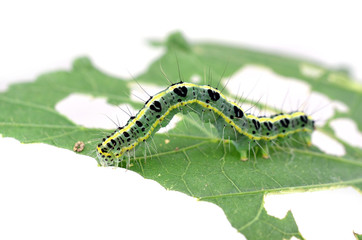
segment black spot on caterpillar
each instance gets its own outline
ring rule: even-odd
[[[286,119],[281,119],[280,122],[283,127],[287,128],[290,122],[289,119],[285,118]]]
[[[233,106],[234,111],[236,119],[237,118],[242,118],[244,115],[243,111],[237,106]]]
[[[211,100],[216,101],[220,98],[220,94],[218,92],[211,90],[213,89],[208,89],[208,93],[211,99]]]
[[[156,102],[155,100],[151,106],[150,104],[150,109],[156,112],[160,112],[162,111],[162,107],[160,102],[156,100]]]
[[[188,108],[181,108],[187,104],[193,111],[198,113],[202,121],[212,123],[223,138],[227,136],[240,154],[240,159],[246,160],[248,155],[247,153],[251,148],[264,145],[272,140],[277,139],[283,140],[284,137],[294,134],[302,134],[307,143],[310,144],[310,134],[314,129],[314,122],[311,117],[302,112],[295,112],[287,114],[282,113],[274,115],[270,117],[258,117],[250,114],[246,114],[235,102],[229,100],[218,90],[209,86],[180,82],[170,86],[149,99],[135,117],[131,117],[125,126],[117,129],[114,133],[106,137],[97,147],[97,153],[100,164],[108,166],[115,165],[118,160],[122,160],[125,153],[129,153],[133,150],[141,143],[146,141],[159,129],[162,121],[162,126],[165,126],[177,112],[187,113]],[[267,148],[261,148],[263,157],[268,157],[269,155]],[[188,94],[191,90],[192,94]]]
[[[187,95],[188,90],[187,89],[185,86],[181,86],[177,88],[176,88],[173,90],[175,94],[176,94],[181,97],[186,97]]]

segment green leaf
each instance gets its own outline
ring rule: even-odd
[[[132,162],[131,170],[136,171],[146,178],[153,179],[166,188],[179,191],[202,200],[211,202],[221,207],[232,225],[249,239],[288,239],[293,236],[303,239],[290,211],[283,219],[278,219],[267,214],[264,208],[264,197],[266,193],[277,193],[283,191],[306,190],[340,186],[353,186],[361,190],[362,182],[362,151],[339,140],[328,125],[320,129],[343,144],[348,152],[343,158],[324,154],[314,147],[309,148],[292,145],[288,148],[283,147],[272,152],[271,159],[267,160],[256,156],[245,162],[241,162],[235,148],[217,138],[214,130],[209,124],[201,124],[193,114],[184,117],[177,127],[166,134],[156,134],[153,140],[158,149],[144,161],[142,147],[136,160]],[[72,71],[58,71],[42,75],[35,82],[11,85],[8,90],[0,95],[0,133],[4,136],[14,137],[25,143],[41,142],[72,150],[75,142],[82,141],[87,144],[82,154],[95,157],[95,147],[106,134],[104,129],[85,128],[74,123],[55,110],[55,105],[72,93],[83,93],[98,97],[106,97],[110,104],[129,103],[138,108],[143,107],[129,98],[130,82],[109,76],[96,69],[86,57],[75,60]],[[312,86],[313,90],[320,92],[349,106],[351,110],[347,113],[339,113],[335,116],[351,118],[362,128],[362,87],[351,80],[345,72],[330,70],[323,66],[309,61],[232,46],[208,43],[189,44],[178,32],[168,38],[166,42],[157,44],[167,47],[165,54],[151,64],[147,71],[136,78],[138,82],[167,86],[167,82],[160,69],[160,65],[168,78],[175,82],[179,81],[179,68],[183,80],[187,81],[196,74],[204,77],[205,69],[213,79],[230,76],[247,63],[267,66],[279,75],[297,78],[303,80]],[[324,73],[316,79],[303,75],[300,70],[304,63],[322,69]]]
[[[361,240],[362,239],[362,235],[355,233],[354,233],[356,240]]]

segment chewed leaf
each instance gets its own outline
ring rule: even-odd
[[[221,207],[232,225],[249,239],[289,239],[293,236],[303,238],[290,211],[282,220],[268,215],[264,207],[264,197],[266,193],[277,193],[281,191],[304,190],[348,185],[361,189],[362,183],[362,151],[358,145],[349,144],[345,139],[340,139],[329,124],[332,119],[347,118],[362,130],[362,125],[361,104],[362,94],[349,77],[311,62],[241,48],[209,43],[190,44],[179,34],[173,34],[166,43],[167,51],[141,75],[135,77],[138,83],[168,89],[170,81],[177,83],[181,81],[196,85],[197,94],[202,94],[202,89],[206,90],[204,97],[189,98],[188,93],[192,89],[180,84],[171,89],[179,104],[194,99],[200,100],[206,106],[200,107],[190,104],[188,111],[176,109],[188,113],[169,131],[154,135],[134,152],[130,152],[129,169],[156,181],[166,188],[182,192],[201,200],[211,202]],[[132,123],[135,131],[142,131],[148,121],[137,117],[133,111],[142,109],[144,105],[133,99],[134,82],[111,77],[97,70],[86,57],[75,60],[72,71],[59,71],[42,75],[35,82],[12,85],[6,92],[0,94],[0,134],[13,137],[24,143],[42,142],[96,158],[97,152],[109,153],[112,159],[118,153],[109,149],[119,149],[119,141],[137,140],[141,137],[129,131],[122,131],[122,139],[110,138],[122,129],[111,131],[76,122],[76,118],[65,116],[58,104],[68,97],[77,94],[100,99],[110,105],[126,104],[132,106],[128,124]],[[299,89],[305,96],[300,105],[313,105],[304,93],[313,95],[312,100],[339,102],[329,109],[327,120],[317,126],[317,130],[340,145],[345,151],[340,157],[323,153],[324,148],[310,144],[309,134],[297,137],[292,129],[313,129],[312,123],[310,118],[299,112],[299,103],[291,113],[266,117],[282,111],[283,107],[271,101],[260,101],[258,97],[250,99],[254,92],[243,92],[243,84],[240,85],[240,91],[236,91],[235,80],[231,79],[229,88],[227,80],[236,75],[240,77],[240,84],[252,77],[251,71],[262,69],[273,87],[273,81],[282,77],[282,85],[291,80],[298,81]],[[235,119],[245,119],[250,127],[246,129],[246,145],[240,145],[230,127]],[[151,124],[162,118],[169,107],[157,100],[146,103],[146,110],[154,114]],[[202,111],[210,108],[210,101],[221,102],[226,106],[214,106],[221,114],[217,116],[210,114],[207,122],[201,121]],[[272,131],[281,137],[274,139],[268,139],[267,131]],[[170,119],[165,117],[162,121],[166,124]],[[241,155],[249,161],[240,161]],[[343,78],[344,84],[335,79]],[[285,96],[285,91],[276,93]],[[315,113],[305,111],[308,116]],[[173,98],[167,95],[167,102]],[[317,110],[325,107],[317,106]],[[279,129],[273,130],[277,124]],[[292,98],[298,95],[293,93]]]

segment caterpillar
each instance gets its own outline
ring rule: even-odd
[[[166,126],[175,114],[180,112],[185,114],[191,111],[196,112],[202,121],[209,122],[215,126],[218,132],[224,139],[225,135],[233,144],[240,155],[240,160],[247,160],[250,149],[254,147],[259,147],[264,158],[269,158],[269,152],[267,143],[276,139],[281,139],[291,135],[296,135],[305,140],[309,146],[311,143],[311,133],[315,128],[315,121],[303,112],[296,111],[287,114],[281,113],[268,117],[263,116],[259,117],[247,113],[236,103],[227,99],[219,90],[208,85],[199,85],[192,83],[181,82],[170,85],[170,86],[149,99],[138,113],[130,118],[125,126],[119,127],[111,134],[105,138],[98,145],[96,150],[99,163],[104,166],[110,166],[118,164],[118,161],[123,159],[126,152],[130,156],[140,143],[144,142],[155,134],[162,126]]]

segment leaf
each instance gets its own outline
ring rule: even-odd
[[[278,219],[267,214],[264,208],[264,197],[266,193],[275,193],[283,191],[307,190],[347,185],[362,189],[362,151],[341,141],[348,153],[343,157],[330,156],[321,152],[316,148],[299,147],[295,144],[288,148],[276,149],[271,155],[271,159],[266,160],[257,156],[246,162],[241,162],[233,146],[226,144],[217,137],[213,128],[207,124],[200,124],[196,116],[191,114],[183,118],[176,128],[166,134],[157,134],[153,140],[158,149],[144,161],[142,147],[139,151],[139,156],[132,163],[131,170],[136,171],[146,178],[155,180],[168,189],[180,191],[204,201],[212,202],[222,208],[232,225],[249,239],[288,239],[292,237],[303,238],[290,211],[283,219]],[[4,136],[14,137],[25,143],[41,142],[71,150],[75,142],[82,141],[87,144],[83,154],[95,157],[95,147],[105,135],[104,130],[87,128],[75,124],[55,110],[55,104],[72,93],[83,93],[98,97],[107,97],[108,102],[114,104],[129,103],[138,108],[142,107],[129,99],[130,86],[128,81],[108,76],[96,69],[86,57],[75,60],[72,71],[59,71],[42,75],[35,82],[11,85],[8,91],[0,94],[0,133]],[[299,59],[230,46],[208,43],[189,44],[178,32],[169,37],[163,45],[167,47],[165,54],[151,65],[146,72],[136,78],[138,82],[155,84],[166,87],[167,83],[160,69],[160,65],[168,78],[175,82],[180,79],[178,66],[180,70],[182,79],[186,81],[194,75],[204,76],[205,68],[212,79],[219,79],[223,76],[230,76],[243,66],[250,63],[267,66],[279,75],[297,78],[305,81],[311,85],[313,89],[343,102],[350,107],[351,112],[338,114],[352,119],[362,128],[361,102],[362,94],[362,87],[351,80],[345,72],[330,70],[318,64]],[[309,78],[299,72],[302,64],[309,64],[324,69],[324,74],[317,79]],[[334,132],[327,125],[320,130],[335,138]],[[228,63],[226,71],[224,63]]]
[[[361,240],[362,239],[362,235],[355,233],[354,233],[356,240]]]

